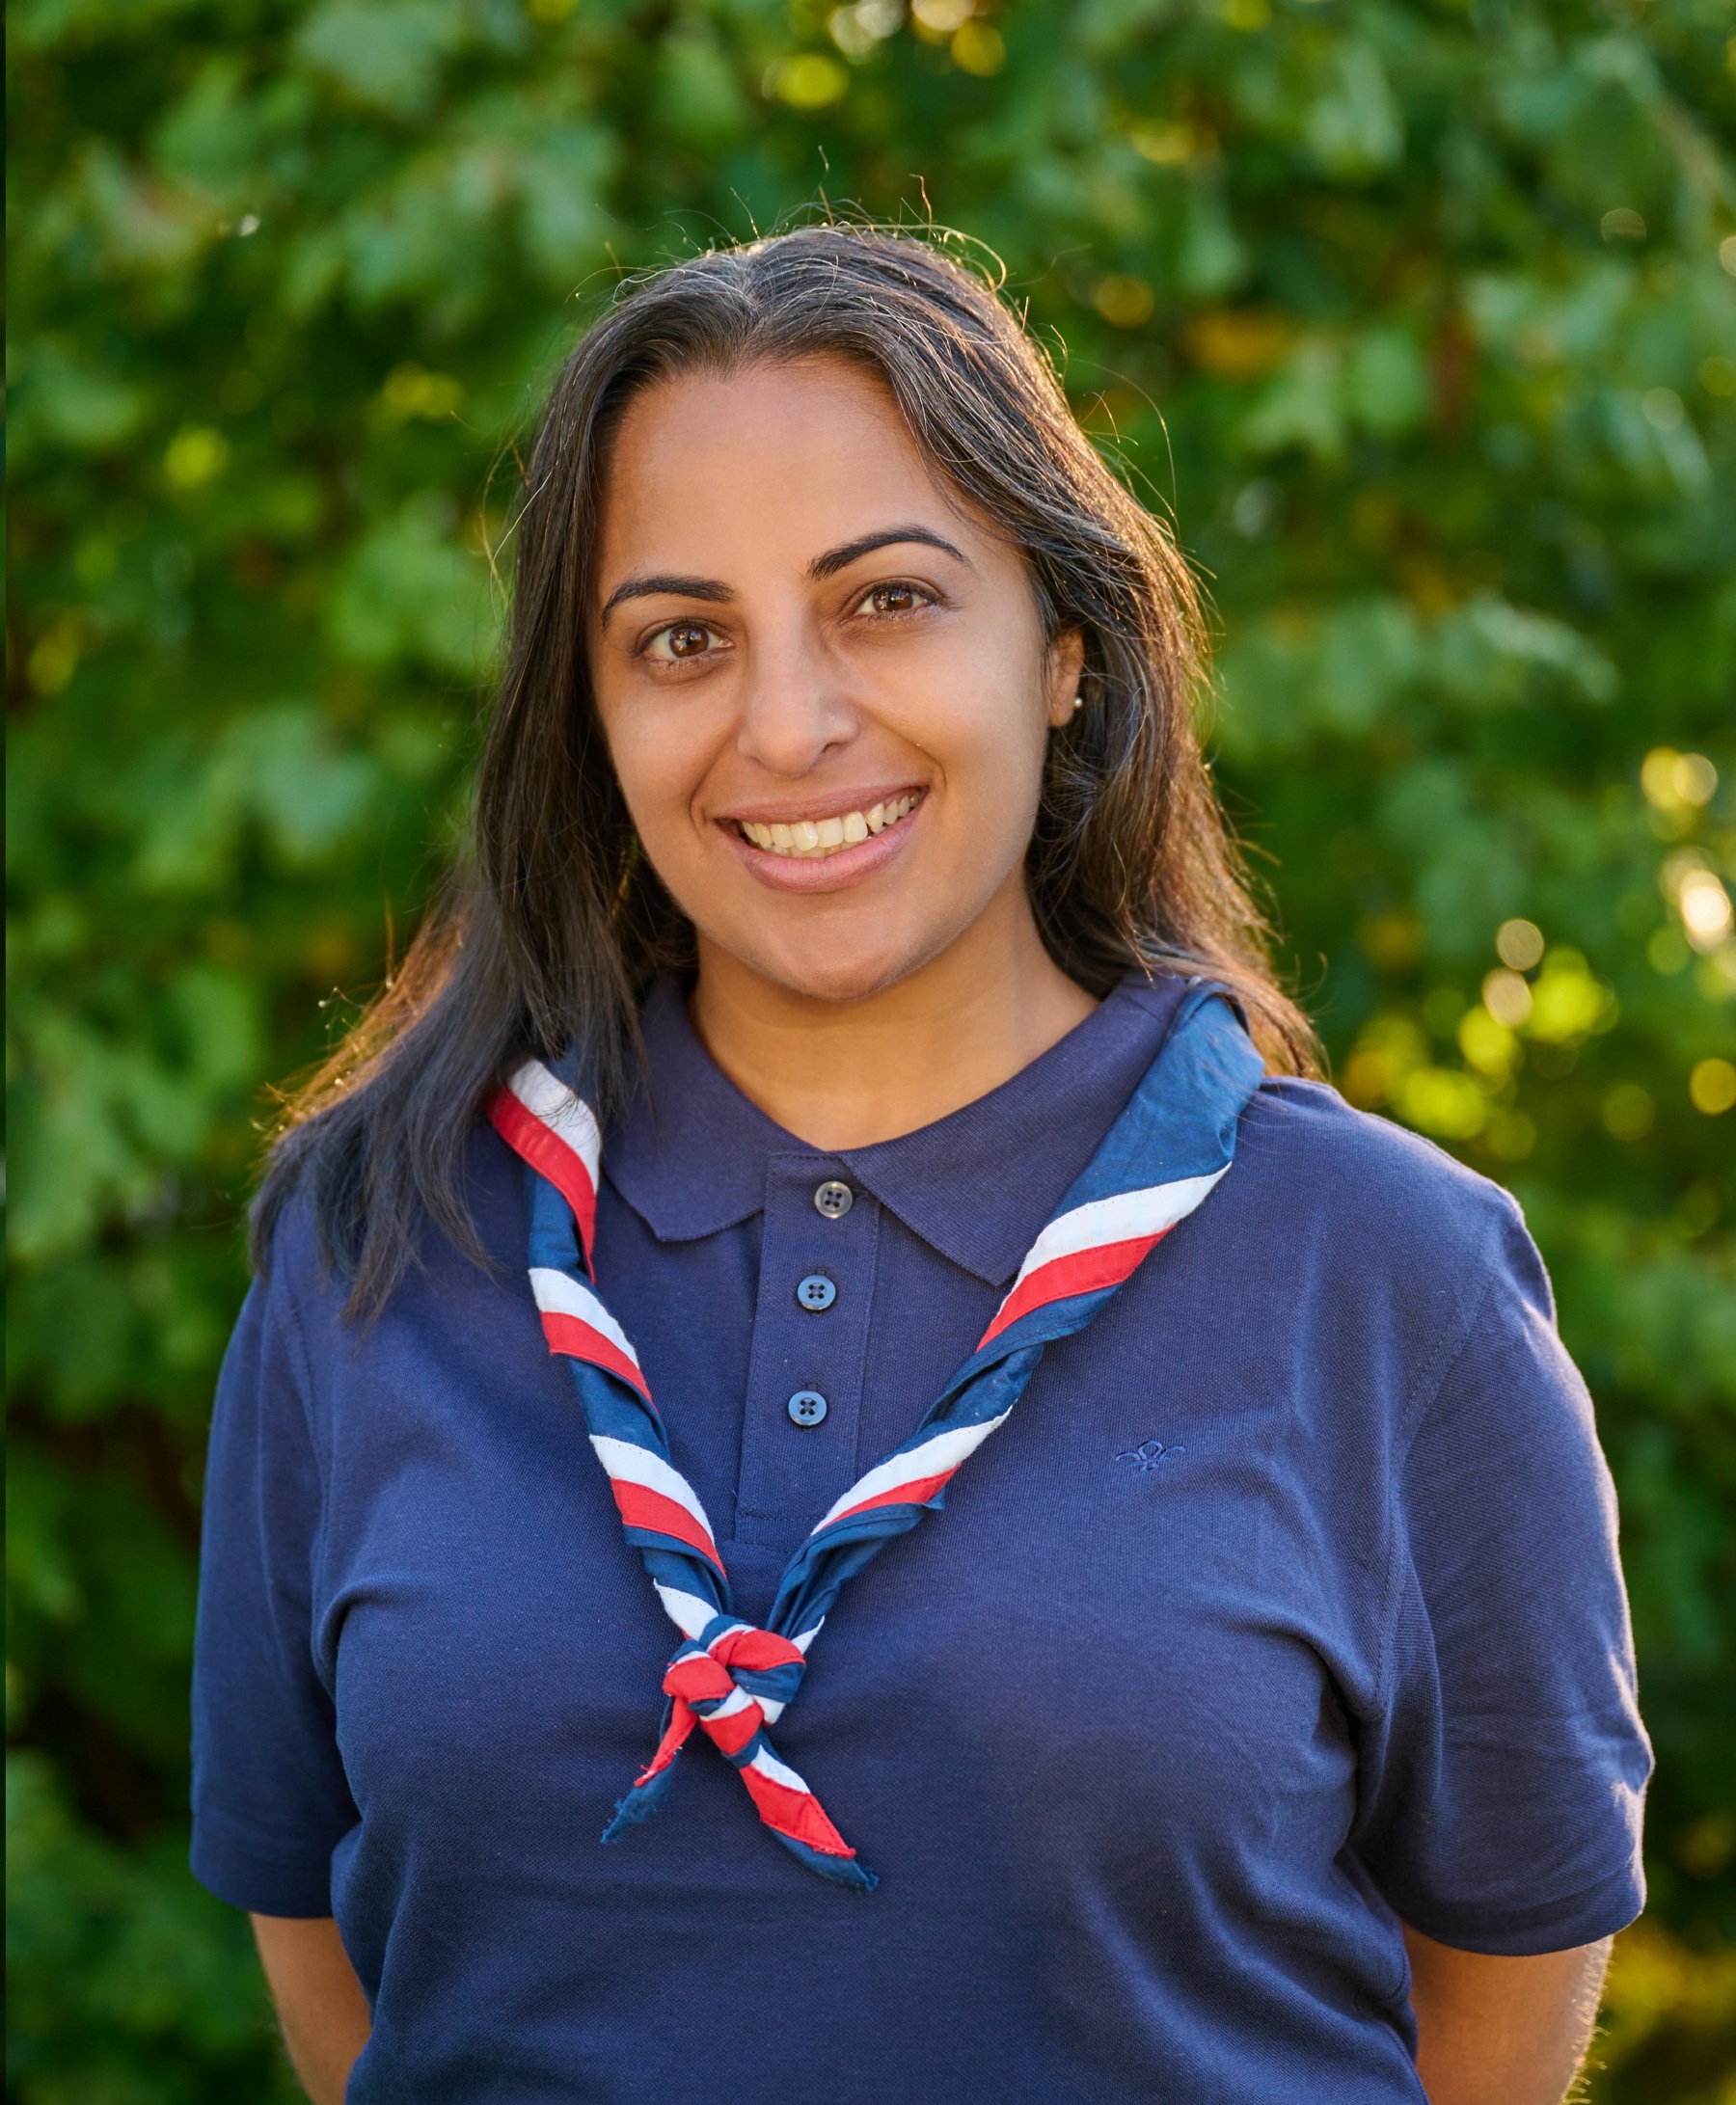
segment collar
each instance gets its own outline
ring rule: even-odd
[[[681,983],[666,978],[652,988],[641,1020],[647,1077],[630,1111],[608,1134],[603,1174],[662,1242],[695,1240],[737,1225],[762,1210],[769,1157],[795,1154],[820,1164],[844,1164],[855,1181],[939,1254],[990,1285],[1005,1285],[1159,1052],[1190,983],[1168,975],[1151,981],[1130,976],[1067,1037],[995,1091],[917,1132],[865,1147],[829,1153],[809,1147],[756,1108],[718,1067],[691,1024]]]

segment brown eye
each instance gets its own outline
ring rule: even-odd
[[[922,602],[915,588],[908,583],[889,583],[874,588],[869,596],[870,605],[877,613],[896,614],[914,610]]]
[[[704,657],[719,657],[731,646],[727,635],[719,635],[708,621],[672,621],[665,629],[653,631],[639,646],[639,656],[653,665],[690,665]]]

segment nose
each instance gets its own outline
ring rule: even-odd
[[[741,690],[736,750],[775,775],[795,779],[806,774],[826,757],[847,745],[859,732],[859,718],[822,642],[807,621],[794,613],[787,619],[762,628],[750,644]]]

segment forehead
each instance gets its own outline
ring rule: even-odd
[[[697,568],[719,576],[723,559],[799,551],[802,566],[817,553],[898,521],[927,524],[956,539],[972,522],[924,460],[885,382],[846,361],[830,358],[754,365],[730,373],[699,372],[655,383],[629,403],[614,440],[604,491],[601,544],[605,569],[653,560],[659,568]]]

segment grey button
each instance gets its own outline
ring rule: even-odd
[[[837,1291],[835,1284],[829,1278],[819,1274],[810,1274],[800,1281],[796,1290],[796,1297],[800,1307],[812,1312],[822,1312],[829,1309],[836,1299]]]
[[[811,1427],[819,1425],[826,1417],[828,1408],[827,1400],[821,1393],[811,1390],[799,1390],[788,1399],[787,1410],[790,1418],[799,1426]]]
[[[848,1213],[854,1203],[854,1193],[848,1185],[836,1179],[828,1179],[819,1186],[814,1195],[814,1206],[826,1218],[835,1220]]]

